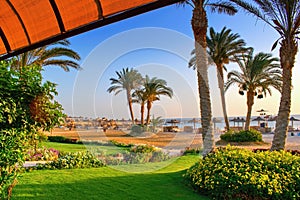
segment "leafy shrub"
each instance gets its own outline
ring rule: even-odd
[[[41,68],[42,67],[34,65],[26,67],[22,67],[22,70],[17,70],[11,67],[13,60],[9,61],[2,60],[4,61],[0,61],[0,114],[0,199],[9,199],[11,196],[13,187],[16,185],[16,179],[20,171],[20,167],[24,160],[25,149],[31,141],[36,144],[41,138],[37,130],[48,130],[61,123],[63,118],[62,107],[54,98],[57,93],[55,89],[56,85],[48,81],[42,81]]]
[[[37,169],[63,169],[82,168],[97,167],[101,167],[105,164],[91,153],[87,151],[85,152],[65,153],[61,153],[61,154],[57,160],[48,163],[43,165],[39,165],[38,164]]]
[[[189,155],[190,154],[195,155],[199,155],[201,153],[200,149],[196,148],[197,149],[193,148],[186,148],[184,152],[183,151],[183,155]]]
[[[169,159],[171,157],[166,153],[164,153],[161,149],[148,145],[137,145],[132,147],[127,151],[123,153],[118,153],[113,155],[107,156],[104,154],[100,155],[96,153],[100,158],[104,160],[107,165],[111,165],[130,164],[138,164],[152,162],[159,162],[164,161]]]
[[[158,150],[159,149],[155,147],[150,145],[136,145],[132,147],[131,146],[130,152],[137,153],[149,153],[154,152]]]
[[[255,153],[249,150],[229,147],[223,149],[219,149],[214,153],[209,154],[205,159],[202,159],[189,169],[185,175],[186,177],[194,188],[202,193],[210,196],[214,199],[288,199],[300,199],[300,157],[283,151],[267,151]]]
[[[262,133],[258,131],[254,130],[244,130],[237,132],[229,131],[224,134],[220,136],[221,140],[223,140],[229,142],[261,142],[262,140]]]
[[[145,125],[145,127],[141,125],[133,125],[131,128],[131,130],[130,135],[134,136],[138,136],[142,134],[142,133],[146,131],[147,127]]]
[[[59,155],[59,151],[55,149],[51,148],[47,149],[49,148],[42,147],[44,148],[35,149],[37,150],[30,149],[25,156],[25,160],[28,161],[50,161],[57,160]]]
[[[127,147],[125,148],[130,147],[135,146],[132,144],[121,143],[114,140],[112,140],[109,142],[115,146],[120,147]]]
[[[53,142],[64,143],[66,141],[66,137],[60,136],[48,136],[48,141]]]
[[[132,147],[131,147],[129,151],[124,153],[123,156],[124,163],[131,164],[137,164],[151,162],[159,162],[164,161],[170,158],[170,156],[162,151],[162,150],[156,147],[149,145],[136,145]]]
[[[16,179],[20,172],[20,168],[17,166],[23,165],[23,161],[24,157],[23,153],[24,143],[24,139],[26,139],[26,133],[27,132],[15,129],[8,130],[0,130],[0,199],[9,199],[13,188],[17,183]]]

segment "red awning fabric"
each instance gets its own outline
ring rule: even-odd
[[[26,51],[69,37],[109,24],[152,10],[178,2],[180,0],[0,0],[0,60],[2,60]]]

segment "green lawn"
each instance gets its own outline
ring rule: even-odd
[[[152,172],[134,173],[130,173],[108,167],[84,169],[62,170],[50,170],[34,171],[23,174],[13,192],[13,200],[33,199],[44,200],[48,200],[52,199],[59,200],[93,199],[110,200],[114,199],[127,200],[151,200],[166,199],[175,200],[179,199],[186,200],[204,200],[209,199],[196,193],[184,183],[182,175],[186,169],[196,162],[199,156],[191,155],[187,156],[183,156],[178,159],[173,159],[173,162],[166,166],[166,162],[158,163],[153,163],[137,165],[129,165],[133,168],[138,168],[157,169],[159,165],[164,167],[157,171]]]
[[[56,149],[60,151],[67,152],[72,152],[85,151],[89,150],[90,151],[99,150],[104,151],[107,155],[112,154],[118,153],[124,151],[125,148],[123,148],[115,146],[107,146],[93,145],[75,144],[60,143],[52,142],[44,142],[40,145],[47,147],[48,148],[52,148]]]

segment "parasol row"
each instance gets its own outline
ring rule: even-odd
[[[0,2],[0,61],[10,57],[42,46],[48,44],[109,24],[143,13],[165,6],[178,2],[180,0],[67,0],[8,0]]]

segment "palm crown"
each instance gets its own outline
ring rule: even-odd
[[[70,44],[71,43],[67,40],[63,40],[58,42],[38,48],[31,51],[26,52],[17,56],[13,58],[12,67],[17,70],[19,70],[23,67],[33,65],[37,65],[41,67],[48,66],[58,66],[62,68],[66,71],[67,71],[71,70],[68,68],[80,69],[80,65],[77,62],[73,61],[73,59],[77,61],[80,60],[80,56],[74,51],[68,48],[67,48]],[[65,58],[59,58],[61,57],[67,57]]]
[[[254,96],[261,98],[268,93],[271,95],[271,87],[273,87],[281,92],[282,82],[282,78],[280,66],[278,63],[278,58],[273,58],[271,54],[259,53],[253,56],[253,49],[250,49],[248,53],[236,58],[236,60],[240,68],[241,72],[235,71],[228,73],[228,80],[226,84],[226,89],[234,84],[238,84],[239,88],[239,92],[242,96],[246,90],[247,94],[247,111],[245,127],[246,131],[250,129],[250,123],[251,117],[252,107],[254,103]]]
[[[150,120],[150,111],[152,107],[153,102],[159,100],[161,95],[167,96],[171,98],[172,98],[173,94],[173,90],[169,87],[167,87],[167,83],[166,81],[162,79],[158,79],[157,77],[154,77],[150,79],[149,76],[146,76],[143,86],[143,92],[146,97],[147,101],[146,100],[147,104],[147,124],[149,124]]]
[[[237,62],[241,71],[241,72],[237,71],[233,71],[228,74],[228,80],[226,84],[226,91],[232,84],[238,84],[240,90],[239,91],[240,94],[243,94],[243,91],[252,91],[256,94],[258,94],[258,98],[262,98],[261,95],[269,93],[271,96],[271,92],[270,85],[279,91],[281,91],[282,79],[282,72],[278,63],[279,59],[274,57],[270,54],[264,53],[259,53],[253,56],[253,50],[250,50],[249,54],[245,55],[245,54],[236,59],[236,63]]]
[[[123,68],[121,72],[116,71],[117,77],[118,78],[110,78],[111,84],[111,86],[106,90],[110,93],[114,92],[115,94],[116,95],[125,90],[128,104],[132,121],[133,124],[134,122],[134,117],[132,105],[132,91],[133,91],[138,88],[141,84],[143,79],[140,73],[136,70],[132,68],[131,69],[127,68]]]

